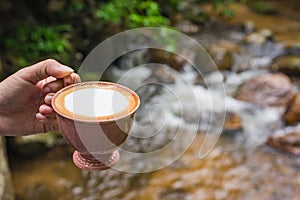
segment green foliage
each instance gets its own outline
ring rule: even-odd
[[[129,1],[121,0],[112,0],[107,3],[103,4],[96,13],[98,17],[106,22],[112,23],[123,26],[131,28],[141,27],[146,26],[167,26],[170,24],[169,20],[161,14],[160,8],[158,3],[154,1],[150,0],[145,1],[141,0],[133,0]]]
[[[99,41],[98,36],[102,34],[111,34],[117,30],[121,30],[130,28],[155,26],[160,27],[172,27],[171,21],[175,23],[181,20],[187,20],[197,25],[207,22],[210,18],[209,14],[201,9],[201,3],[207,3],[213,5],[220,12],[227,16],[232,16],[233,14],[228,5],[235,2],[248,0],[146,0],[104,0],[100,1],[92,0],[65,0],[59,1],[61,6],[57,6],[54,10],[48,9],[46,1],[38,1],[34,3],[36,9],[27,9],[32,7],[33,1],[25,1],[21,4],[11,4],[10,13],[9,15],[14,16],[12,22],[7,24],[4,20],[0,30],[0,48],[3,52],[1,58],[4,67],[2,67],[3,73],[7,75],[18,69],[13,67],[21,67],[42,59],[50,57],[66,62],[72,63],[77,61],[71,58],[72,52],[80,52],[84,55],[93,44],[93,41]],[[176,41],[170,41],[166,36],[167,48],[171,51],[176,47]],[[114,25],[105,30],[102,25],[110,25]],[[68,25],[52,25],[54,24],[70,24]],[[71,38],[74,43],[70,44]],[[46,26],[45,24],[52,24]],[[71,32],[72,26],[74,28]]]
[[[237,0],[213,0],[212,3],[214,7],[219,13],[219,14],[224,16],[227,17],[232,17],[234,16],[234,12],[229,8],[229,4],[239,1]]]
[[[79,1],[79,0],[77,1],[72,1],[68,4],[67,9],[68,12],[80,12],[84,10],[85,8],[85,3],[83,1]]]
[[[49,57],[66,57],[69,49],[70,51],[70,44],[68,40],[63,33],[67,31],[71,28],[65,25],[55,26],[37,26],[23,25],[19,25],[14,27],[14,29],[8,37],[4,41],[4,47],[5,51],[13,55],[7,55],[14,57],[17,62],[16,64],[22,65],[26,65],[33,60]]]

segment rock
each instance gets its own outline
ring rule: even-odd
[[[226,115],[224,127],[224,131],[229,132],[240,130],[242,129],[242,123],[241,118],[237,115],[233,113],[226,113]]]
[[[66,2],[64,1],[54,0],[50,0],[47,5],[47,9],[50,11],[61,11],[65,8]]]
[[[272,30],[270,29],[261,29],[259,32],[260,34],[266,38],[266,39],[271,40],[273,39],[273,35],[274,35]]]
[[[169,200],[173,200],[184,199],[188,199],[189,195],[188,191],[184,191],[186,190],[179,188],[181,189],[176,189],[172,190],[168,188],[167,187],[166,191],[162,191],[160,195],[158,195],[162,198],[160,199]]]
[[[208,52],[216,64],[219,70],[230,70],[234,60],[233,56],[235,52],[236,53],[237,53],[241,51],[239,47],[235,44],[230,42],[220,42],[222,43],[213,44],[209,46]]]
[[[292,76],[290,77],[292,81],[292,83],[296,91],[300,91],[300,77],[298,76]]]
[[[291,100],[294,94],[292,90],[292,85],[290,79],[285,75],[281,73],[276,73],[274,74],[268,74],[260,75],[256,77],[250,79],[244,82],[238,89],[235,96],[236,99],[244,101],[253,103],[258,105],[269,106],[286,106]]]
[[[3,200],[13,200],[14,198],[14,191],[12,185],[11,176],[7,160],[7,157],[5,149],[6,149],[4,139],[3,137],[0,137],[0,199]]]
[[[163,65],[155,67],[152,71],[152,74],[145,80],[143,81],[148,83],[150,82],[152,83],[156,83],[173,84],[175,81],[175,77],[174,70],[166,66]]]
[[[282,33],[276,34],[276,41],[282,44],[284,49],[285,49],[286,53],[290,55],[300,55],[300,36],[299,31],[292,31],[294,32],[289,31],[286,33]]]
[[[255,12],[256,12],[260,14],[264,14],[273,15],[278,13],[278,11],[276,7],[272,2],[262,1],[249,1],[249,7]]]
[[[284,134],[276,135],[276,134],[272,136],[268,139],[267,144],[273,147],[274,148],[290,153],[297,156],[300,156],[300,132],[298,131],[293,131]]]
[[[260,45],[266,42],[266,41],[265,37],[260,34],[256,32],[252,33],[246,36],[245,38],[245,42],[249,43],[250,44],[256,44]]]
[[[260,31],[251,33],[246,36],[244,40],[245,40],[246,43],[257,45],[262,45],[269,41],[273,39],[273,32],[269,29],[261,29]]]
[[[147,56],[148,63],[156,63],[165,64],[178,71],[187,63],[186,59],[185,59],[179,55],[162,50],[156,49],[148,49]]]
[[[283,117],[286,124],[290,125],[295,124],[295,123],[300,121],[300,93],[299,93],[295,95],[292,100],[286,111],[286,112]]]
[[[299,76],[300,74],[300,56],[292,55],[288,55],[290,56],[282,56],[278,58],[274,61],[274,63],[271,67],[272,71],[273,70],[279,71],[292,76]]]
[[[246,21],[242,23],[242,27],[245,32],[248,33],[254,32],[255,28],[255,23],[254,22],[250,20],[246,20]]]
[[[200,27],[196,25],[191,23],[192,22],[186,21],[180,21],[180,22],[176,24],[176,28],[181,32],[188,34],[194,34],[199,32],[200,31]]]

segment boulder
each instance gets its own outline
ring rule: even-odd
[[[272,71],[273,70],[279,71],[291,76],[299,76],[300,74],[300,56],[294,55],[290,55],[286,56],[282,56],[276,59],[275,59],[274,63],[271,67]]]
[[[300,121],[300,93],[299,93],[294,96],[285,113],[283,117],[286,124],[291,125],[296,123]]]
[[[292,154],[298,156],[300,156],[300,132],[298,131],[293,131],[284,134],[280,134],[276,135],[276,134],[273,135],[268,139],[267,144],[275,148]]]
[[[276,106],[274,107],[283,106],[287,106],[289,102],[290,102],[294,95],[292,88],[291,80],[285,75],[281,73],[276,73],[272,74],[263,74],[245,81],[238,89],[235,96],[236,99],[264,106]]]

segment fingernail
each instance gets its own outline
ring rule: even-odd
[[[59,68],[59,69],[65,72],[70,72],[71,73],[75,71],[71,68],[64,65],[61,65],[57,67]]]
[[[43,88],[43,93],[46,94],[51,92],[51,88],[47,86]]]
[[[46,119],[46,117],[40,113],[37,113],[36,115],[36,119],[40,121],[42,121]]]
[[[46,103],[50,103],[52,100],[53,96],[51,95],[50,97],[49,95],[45,97],[45,101]]]

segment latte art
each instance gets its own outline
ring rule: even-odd
[[[110,116],[125,110],[128,106],[129,102],[127,98],[122,94],[120,92],[109,89],[93,88],[84,88],[76,90],[72,93],[66,95],[64,101],[65,108],[76,115],[80,115],[89,117]]]
[[[129,114],[135,111],[139,105],[139,97],[132,91],[130,89],[120,85],[107,82],[86,82],[84,83],[76,84],[65,88],[56,94],[56,96],[53,101],[52,106],[55,111],[69,118],[87,121],[101,121],[114,120],[121,117]]]

